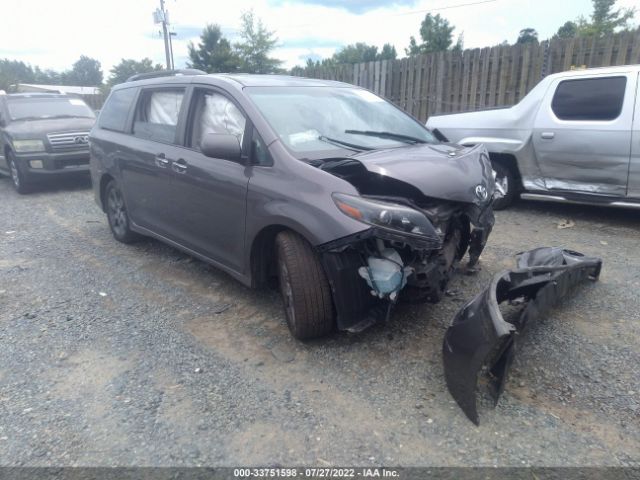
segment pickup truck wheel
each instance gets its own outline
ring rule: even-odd
[[[27,183],[21,170],[20,169],[13,153],[9,152],[7,157],[7,161],[12,182],[15,189],[19,194],[28,194],[31,190],[31,185]]]
[[[130,223],[123,195],[115,181],[111,180],[107,185],[105,189],[105,208],[107,215],[110,228],[115,239],[122,243],[129,244],[139,239],[139,235],[134,232],[130,229]]]
[[[495,183],[496,181],[496,191],[494,195],[493,208],[495,210],[502,210],[508,208],[514,201],[516,197],[516,178],[513,170],[497,162],[492,162],[492,166],[496,174]]]
[[[329,283],[319,258],[317,254],[306,240],[294,232],[285,231],[278,234],[276,238],[277,265],[280,289],[285,307],[286,321],[293,336],[298,339],[305,340],[320,337],[328,334],[334,329],[334,321],[332,297]]]

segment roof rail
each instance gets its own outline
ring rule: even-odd
[[[173,70],[163,70],[137,74],[130,77],[125,82],[130,82],[139,80],[169,76],[194,75],[204,75],[207,73],[198,69],[177,69]]]

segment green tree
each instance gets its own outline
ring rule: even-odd
[[[556,33],[553,38],[566,39],[575,37],[578,33],[578,24],[572,21],[568,21],[560,27]]]
[[[132,59],[121,59],[120,63],[112,67],[109,78],[107,80],[107,85],[110,87],[125,82],[130,77],[136,74],[162,70],[163,66],[159,64],[154,65],[151,59],[148,58],[144,58],[139,61]]]
[[[71,85],[86,86],[98,86],[102,84],[103,78],[103,73],[101,69],[101,65],[98,60],[82,55],[73,65],[71,70],[64,72],[61,79],[63,82]]]
[[[593,6],[593,11],[591,17],[591,22],[588,22],[583,19],[579,19],[579,33],[585,35],[604,36],[619,30],[627,30],[629,27],[629,22],[634,18],[635,12],[635,8],[619,9],[614,9],[617,0],[592,0]]]
[[[533,28],[525,28],[520,31],[516,44],[520,44],[537,43],[538,41],[538,35],[537,31]]]
[[[343,46],[340,50],[333,54],[332,59],[338,64],[349,64],[374,61],[378,53],[378,48],[375,46],[360,42],[354,44]]]
[[[9,91],[11,85],[14,85],[18,83],[35,83],[35,77],[33,68],[29,65],[21,61],[11,60],[5,58],[0,60],[0,90]]]
[[[382,48],[382,49],[376,56],[376,60],[392,60],[397,58],[397,52],[394,46],[388,43],[385,43]]]
[[[188,52],[190,60],[186,65],[190,68],[196,68],[211,73],[228,73],[238,71],[240,64],[240,60],[238,56],[234,51],[230,43],[223,35],[220,26],[216,24],[208,24],[203,30],[199,42],[197,46],[190,42],[188,46]]]
[[[61,73],[54,70],[48,69],[43,70],[37,66],[33,68],[34,74],[34,83],[38,84],[51,85],[60,85],[62,82]]]
[[[426,53],[445,51],[449,49],[453,43],[452,36],[455,27],[450,25],[449,21],[439,14],[433,15],[429,13],[425,17],[421,24],[420,35],[422,42],[418,43],[413,35],[410,38],[410,44],[405,53],[410,56]]]
[[[241,16],[242,26],[240,33],[241,41],[234,45],[235,52],[239,58],[240,62],[240,70],[249,73],[272,73],[280,71],[280,66],[283,62],[277,59],[269,57],[270,52],[275,48],[278,40],[274,35],[274,31],[269,31],[264,25],[261,20],[255,18],[253,11],[248,11]]]

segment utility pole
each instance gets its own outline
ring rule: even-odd
[[[160,0],[160,9],[155,11],[154,18],[155,24],[160,23],[162,24],[162,29],[164,42],[167,70],[173,70],[171,41],[169,35],[170,35],[168,25],[168,15],[165,9],[165,4],[164,0]]]

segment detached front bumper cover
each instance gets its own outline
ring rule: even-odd
[[[514,357],[516,337],[540,317],[544,316],[557,301],[565,296],[577,285],[587,280],[598,280],[603,260],[586,256],[579,253],[554,247],[545,247],[517,254],[517,269],[503,272],[494,276],[488,288],[462,308],[456,315],[444,338],[443,355],[445,378],[450,392],[469,419],[478,425],[479,421],[476,403],[477,378],[481,372],[486,374],[489,390],[496,404],[504,388],[508,371]],[[503,317],[499,308],[499,303],[524,300],[524,307],[516,317],[507,321]]]

